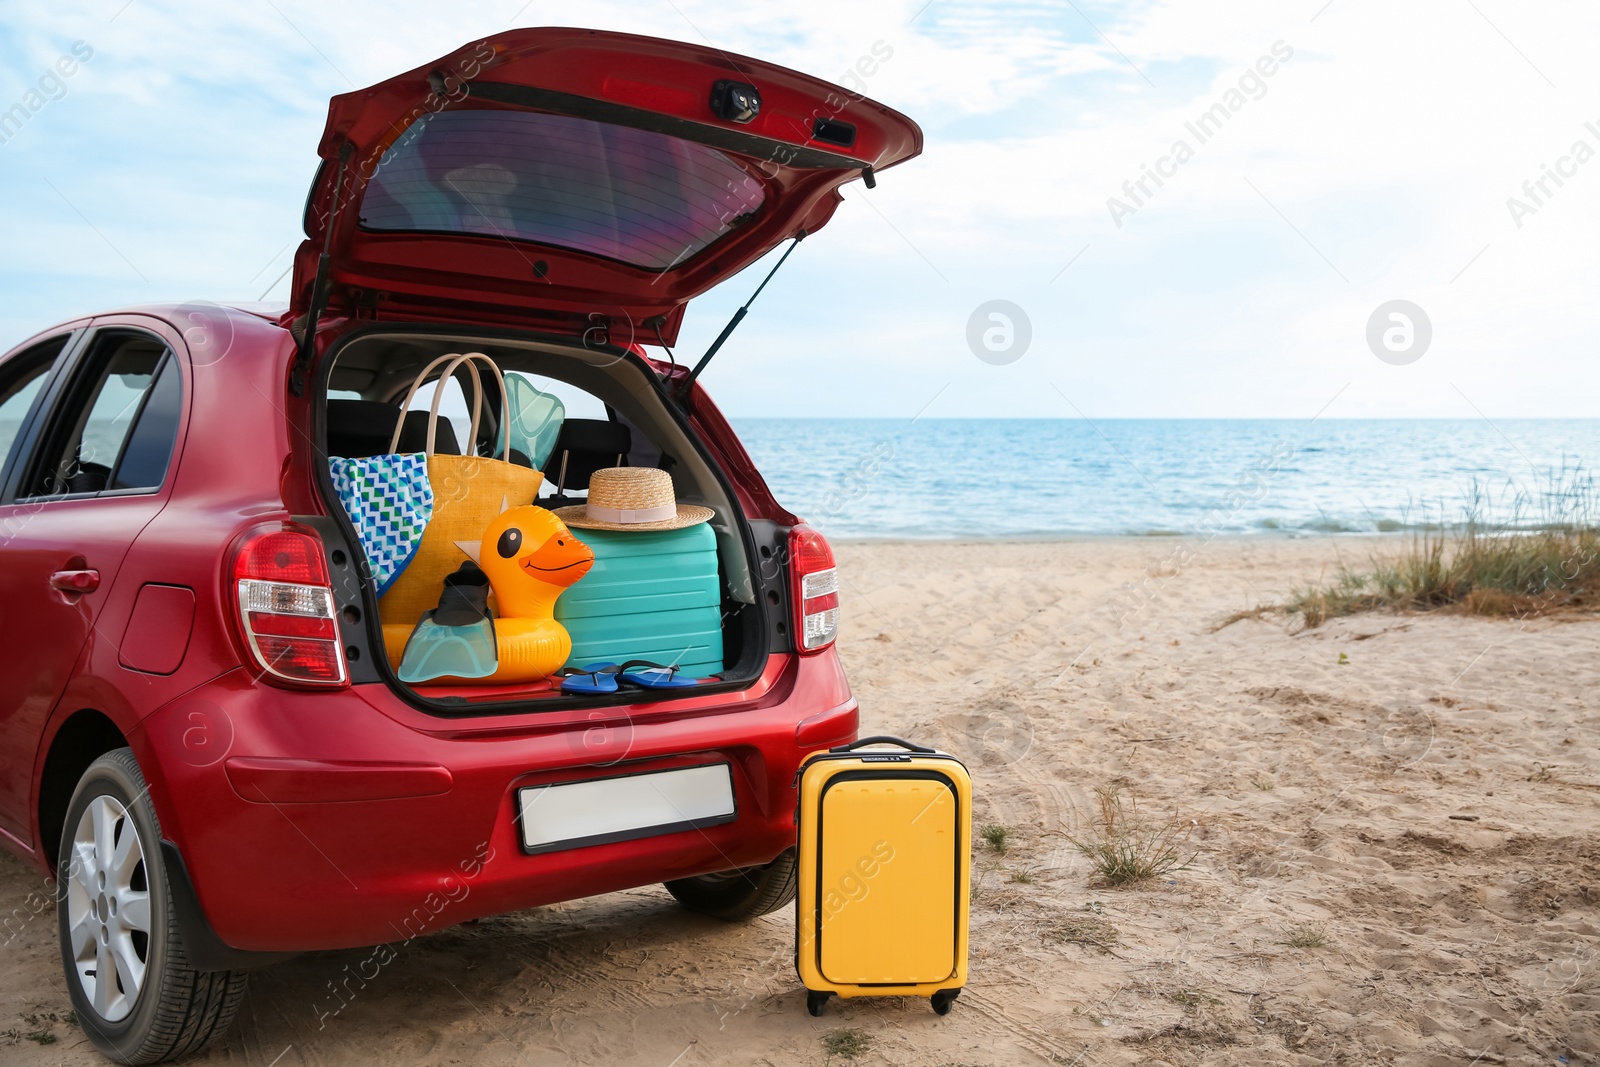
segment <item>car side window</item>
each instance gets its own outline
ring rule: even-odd
[[[52,340],[20,354],[0,370],[0,469],[6,465],[25,421],[48,377],[49,372],[64,349],[68,338],[64,336]]]
[[[169,352],[163,361],[125,444],[111,481],[111,488],[115,490],[157,489],[163,484],[173,449],[181,416],[181,371],[176,357]]]
[[[163,341],[143,335],[109,334],[97,339],[58,408],[52,413],[39,458],[23,496],[42,497],[159,489],[165,477],[181,416],[181,368]]]

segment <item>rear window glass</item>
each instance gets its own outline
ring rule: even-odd
[[[465,110],[434,113],[419,118],[384,155],[366,191],[360,221],[369,230],[449,233],[508,237],[576,250],[652,270],[665,270],[688,259],[742,223],[762,206],[763,188],[756,179],[721,151],[668,135],[565,116],[519,111]]]

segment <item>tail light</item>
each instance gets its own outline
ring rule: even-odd
[[[838,629],[839,582],[832,549],[820,533],[807,525],[796,525],[790,532],[790,556],[793,579],[793,598],[796,616],[796,640],[801,653],[811,653],[819,651],[834,643]]]
[[[339,633],[330,579],[320,538],[300,526],[267,527],[247,535],[234,554],[232,573],[242,633],[258,667],[271,679],[299,685],[340,686],[347,684],[348,674]]]

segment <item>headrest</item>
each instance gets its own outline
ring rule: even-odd
[[[332,399],[327,402],[327,443],[329,456],[360,458],[388,453],[399,411],[396,406],[376,401],[342,399]],[[400,454],[422,452],[426,449],[428,416],[426,411],[406,411],[398,448]],[[435,451],[439,454],[462,455],[452,424],[442,417],[438,422]]]
[[[563,456],[566,461],[564,485],[566,490],[586,490],[591,476],[598,470],[619,465],[619,456],[623,464],[632,448],[631,430],[622,423],[606,420],[584,419],[567,419],[563,423],[544,470],[546,481],[553,486],[562,480]]]

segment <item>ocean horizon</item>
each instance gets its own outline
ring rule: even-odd
[[[1122,419],[928,418],[917,419],[736,417],[730,420],[780,502],[835,539],[1045,539],[1112,536],[1309,536],[1385,534],[1458,522],[1476,492],[1480,517],[1492,522],[1523,522],[1554,486],[1569,490],[1587,484],[1600,461],[1600,419]]]
[[[1568,492],[1587,483],[1600,455],[1600,419],[999,419],[745,418],[730,419],[779,501],[831,537],[843,539],[1040,539],[1079,536],[1315,536],[1389,533],[1458,522],[1475,497],[1480,518],[1497,523],[1524,523],[1557,490]]]

